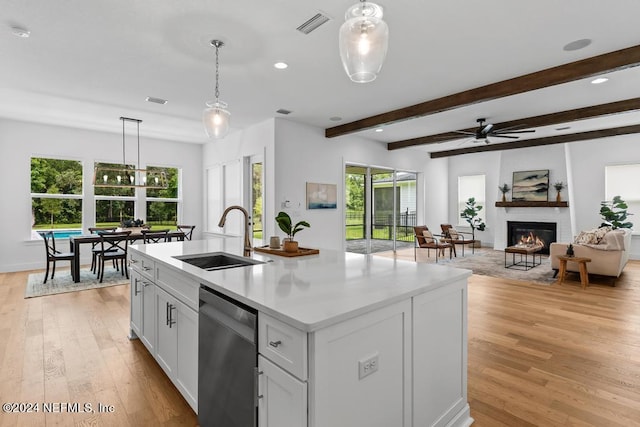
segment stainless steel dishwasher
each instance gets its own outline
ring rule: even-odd
[[[233,300],[201,284],[199,295],[199,319],[198,420],[201,427],[253,427],[257,425],[257,311],[243,304]]]

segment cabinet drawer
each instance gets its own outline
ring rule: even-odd
[[[281,321],[260,312],[258,319],[259,330],[258,345],[259,353],[303,381],[307,379],[307,334]]]
[[[148,279],[155,281],[154,273],[155,267],[155,262],[149,257],[138,252],[134,251],[130,251],[130,263],[131,267],[135,269]]]
[[[156,284],[162,287],[189,307],[197,312],[199,307],[199,283],[196,281],[188,278],[182,273],[175,272],[168,268],[159,265],[156,269]]]

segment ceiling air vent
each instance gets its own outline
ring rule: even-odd
[[[317,13],[316,15],[309,19],[298,27],[297,26],[297,30],[305,34],[309,34],[310,33],[322,25],[330,20],[330,18],[326,16],[321,13]]]
[[[163,105],[167,103],[168,101],[164,99],[153,97],[148,97],[147,96],[146,101]]]
[[[284,109],[278,109],[276,112],[280,114],[287,115],[291,113],[292,111]]]

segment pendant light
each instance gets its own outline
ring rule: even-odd
[[[230,114],[227,108],[227,104],[219,100],[219,48],[225,45],[221,40],[212,40],[210,44],[216,48],[216,73],[215,77],[216,81],[215,88],[215,101],[209,101],[206,103],[207,107],[203,112],[203,123],[207,134],[210,138],[219,139],[224,138],[229,131]]]
[[[139,130],[142,120],[124,117],[119,117],[122,122],[122,150],[123,158],[122,167],[117,168],[113,167],[105,167],[97,166],[94,171],[93,186],[101,188],[133,188],[164,189],[168,188],[168,182],[165,170],[158,168],[151,170],[139,168],[140,158],[140,134]],[[137,165],[134,167],[126,164],[125,129],[125,122],[135,122],[137,126]]]
[[[345,14],[345,21],[340,28],[339,39],[340,54],[345,71],[352,81],[359,83],[366,83],[375,80],[382,67],[387,52],[389,31],[386,22],[382,20],[383,14],[383,8],[375,3],[362,1],[350,7]]]

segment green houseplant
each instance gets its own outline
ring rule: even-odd
[[[612,201],[605,201],[601,202],[600,214],[604,220],[601,226],[609,226],[613,229],[622,228],[633,228],[633,223],[626,221],[627,217],[632,214],[627,213],[628,206],[624,200],[622,200],[620,196],[615,196]]]
[[[478,215],[482,209],[482,205],[477,205],[474,197],[470,197],[467,201],[465,205],[465,209],[460,213],[460,217],[466,220],[472,230],[472,239],[475,240],[475,228],[481,231],[485,230],[486,225]]]
[[[286,252],[297,252],[298,248],[298,242],[294,240],[295,234],[300,231],[305,227],[310,227],[310,224],[306,221],[300,221],[295,224],[293,224],[290,216],[286,212],[280,211],[275,219],[279,227],[288,237],[284,240],[283,247]]]

